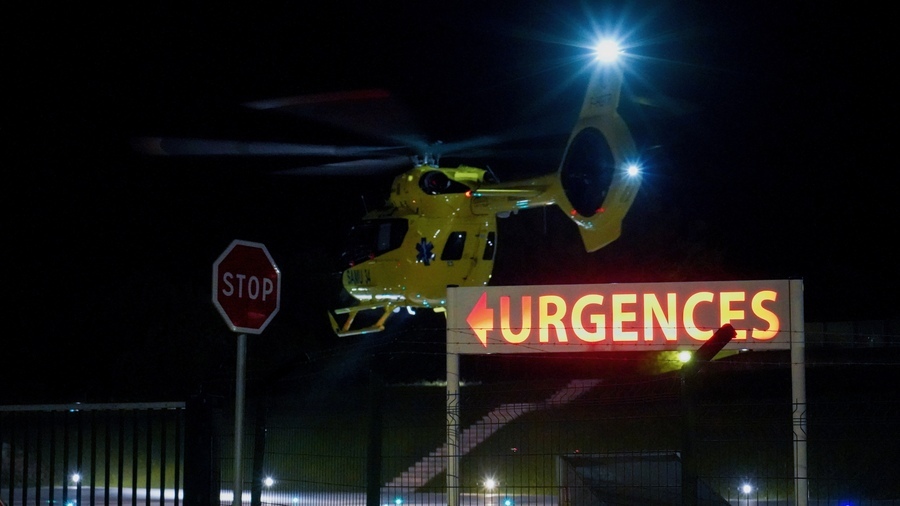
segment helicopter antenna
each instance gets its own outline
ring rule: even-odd
[[[423,156],[423,164],[428,165],[435,167],[439,167],[439,163],[441,152],[441,146],[444,142],[439,140],[428,147],[428,151]]]
[[[491,165],[486,165],[486,169],[491,179],[491,182],[497,183],[501,182],[497,176],[490,166]]]

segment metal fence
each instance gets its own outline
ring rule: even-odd
[[[679,373],[586,376],[557,374],[542,380],[545,371],[535,369],[528,379],[470,381],[460,389],[461,420],[459,448],[448,449],[445,385],[384,383],[374,376],[368,382],[336,393],[321,385],[313,397],[270,398],[263,408],[264,430],[246,433],[247,442],[255,442],[257,459],[248,456],[245,462],[246,491],[255,485],[257,492],[244,497],[259,504],[447,504],[446,465],[448,451],[460,454],[460,504],[524,505],[685,504],[684,451],[689,447],[697,464],[696,504],[794,504],[793,428],[789,353],[759,352],[715,362],[702,371],[688,403]],[[871,347],[861,356],[850,349],[838,348],[809,353],[815,357],[808,365],[808,487],[811,504],[853,505],[900,504],[900,442],[900,398],[896,386],[900,371],[896,350],[883,354]],[[223,483],[229,483],[233,461],[222,460]],[[222,434],[223,456],[231,455],[227,447],[233,435]]]
[[[179,504],[184,481],[184,403],[144,403],[140,404],[84,404],[29,406],[0,406],[0,444],[3,448],[0,463],[0,499],[10,505],[54,505],[111,504],[122,505]]]
[[[443,356],[407,355],[369,361],[371,371],[339,379],[331,373],[308,373],[264,391],[256,388],[247,400],[242,468],[244,503],[255,506],[448,504],[446,469],[449,454],[459,455],[459,496],[461,505],[530,505],[685,504],[685,460],[690,455],[699,480],[693,483],[696,504],[793,505],[794,477],[790,357],[788,352],[753,352],[731,356],[706,365],[688,393],[675,364],[660,354],[653,365],[628,363],[649,357],[580,354],[576,357],[483,357],[478,367],[463,365],[463,382],[459,395],[460,427],[458,447],[447,447],[447,398],[446,384],[400,381],[377,363],[390,362],[395,369],[406,369],[430,360],[440,365]],[[0,499],[10,505],[154,504],[181,505],[232,504],[233,407],[226,403],[91,404],[0,407]],[[814,345],[807,349],[807,399],[808,487],[811,504],[850,506],[900,504],[900,388],[900,349],[883,340],[863,339]]]

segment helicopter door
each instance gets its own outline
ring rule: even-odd
[[[342,268],[350,267],[370,260],[400,247],[409,227],[407,220],[399,218],[389,218],[385,219],[375,219],[365,220],[351,229],[347,237],[344,250],[341,256]]]
[[[469,237],[466,231],[455,231],[450,233],[441,253],[440,259],[454,272],[453,281],[448,278],[448,285],[463,286],[476,286],[486,284],[490,277],[496,248],[496,232],[485,229],[479,229],[473,237]]]

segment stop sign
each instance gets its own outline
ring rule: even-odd
[[[234,240],[215,262],[213,268],[212,301],[233,332],[260,334],[278,311],[280,306],[280,272],[263,244],[238,240]]]

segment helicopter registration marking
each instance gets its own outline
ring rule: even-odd
[[[371,272],[367,269],[356,269],[346,271],[347,281],[348,284],[366,286],[372,284]]]
[[[603,93],[605,94],[592,95],[590,99],[590,105],[593,107],[605,107],[609,106],[612,102],[613,97],[611,93]]]
[[[794,303],[788,281],[742,281],[733,282],[590,285],[571,285],[536,287],[457,288],[451,299],[449,329],[464,329],[449,346],[459,349],[461,353],[472,353],[660,349],[670,349],[706,342],[721,325],[731,323],[737,330],[732,346],[744,348],[782,349],[790,346],[790,308]],[[460,306],[461,299],[469,302]],[[459,335],[473,337],[459,339]]]

